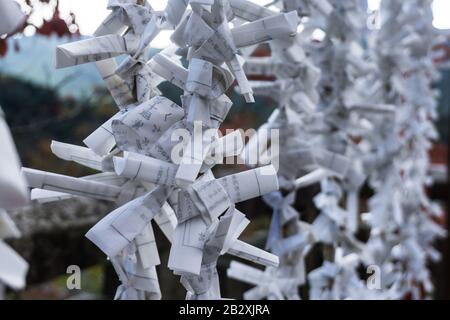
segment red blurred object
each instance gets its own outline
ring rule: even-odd
[[[0,57],[5,56],[8,48],[7,44],[6,39],[0,39]]]
[[[79,29],[74,14],[70,12],[70,17],[67,22],[60,17],[59,6],[59,1],[56,2],[56,6],[51,4],[50,0],[26,0],[25,3],[30,7],[31,11],[28,15],[27,20],[29,16],[33,13],[34,9],[34,5],[39,2],[47,4],[51,8],[53,12],[53,17],[49,20],[44,20],[44,23],[39,27],[35,26],[32,22],[26,21],[16,30],[10,34],[4,39],[0,39],[0,57],[5,56],[8,50],[7,39],[17,33],[21,33],[28,26],[32,26],[36,28],[36,32],[41,35],[48,36],[55,34],[59,37],[75,35],[79,35]],[[14,49],[17,53],[20,49],[16,41],[14,44]],[[72,32],[70,28],[76,26],[72,30]]]
[[[258,46],[252,54],[253,57],[269,57],[271,56],[271,52],[270,48],[267,44],[263,44]],[[261,76],[253,75],[248,77],[249,80],[262,81],[272,81],[276,80],[276,76]]]
[[[60,18],[58,10],[56,10],[51,20],[47,21],[44,21],[43,25],[41,27],[37,29],[37,33],[42,35],[49,36],[53,33],[57,34],[60,38],[66,35],[71,35],[71,33],[66,23],[63,19]]]
[[[446,62],[450,60],[450,44],[448,43],[440,43],[433,47],[433,51],[442,53],[437,57],[433,58],[433,62],[436,64],[438,64]]]
[[[430,161],[433,164],[443,164],[447,165],[448,153],[448,146],[444,144],[440,143],[438,143],[433,145],[432,149],[429,151]]]

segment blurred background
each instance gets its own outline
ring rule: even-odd
[[[54,69],[55,45],[89,37],[108,13],[106,0],[19,0],[23,10],[28,14],[27,23],[13,36],[0,38],[0,102],[15,140],[23,166],[74,176],[82,176],[94,173],[79,165],[56,158],[50,151],[50,141],[54,140],[81,145],[83,139],[116,112],[116,107],[94,65],[90,64],[59,70]],[[117,276],[101,251],[83,236],[90,227],[113,209],[109,203],[84,199],[73,199],[55,203],[31,206],[11,213],[23,235],[22,239],[8,241],[30,264],[26,289],[20,292],[8,292],[7,299],[109,299],[113,297],[118,284]],[[450,63],[443,63],[441,69],[442,77],[434,86],[440,91],[438,128],[441,136],[430,153],[433,164],[432,172],[436,184],[428,190],[430,196],[448,210],[448,138],[450,98]],[[231,91],[234,108],[221,128],[257,128],[271,113],[275,106],[273,101],[258,98],[255,104],[245,104],[244,100]],[[271,210],[260,199],[239,203],[238,208],[247,214],[252,222],[243,235],[244,240],[260,247],[264,246],[266,235],[263,230],[267,230],[270,224]],[[169,249],[169,244],[162,234],[155,228],[156,237],[162,261],[158,269],[164,299],[184,299],[185,291],[179,283],[179,279],[166,268]],[[444,256],[442,263],[432,266],[435,288],[435,299],[450,298],[450,241],[446,239],[436,244]],[[221,277],[222,296],[237,298],[248,288],[245,284],[225,278],[225,272],[230,261],[227,255],[218,260]],[[435,0],[433,6],[435,18],[434,25],[450,42],[450,0]],[[295,205],[310,223],[314,220],[316,212],[311,200],[318,191],[318,187],[304,188]],[[71,265],[78,265],[83,269],[81,290],[70,290],[66,288],[67,268]],[[166,96],[178,103],[181,92],[165,82],[160,88]],[[162,32],[154,42],[154,53],[168,45],[170,34]],[[321,265],[321,257],[313,251],[307,262],[307,268],[311,270]],[[380,1],[371,0],[366,3],[369,14],[375,14]],[[167,0],[149,1],[156,10],[164,9]],[[371,190],[367,187],[361,196],[368,199],[371,195]],[[229,166],[216,168],[221,171],[237,169]],[[263,5],[271,1],[252,0]],[[265,55],[265,47],[260,47],[259,53]],[[441,222],[448,227],[448,221]]]

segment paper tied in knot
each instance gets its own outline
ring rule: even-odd
[[[110,213],[95,225],[87,232],[86,237],[94,243],[109,257],[115,257],[125,248],[134,241],[137,236],[145,229],[150,222],[159,212],[170,194],[171,189],[163,186],[159,186],[143,196],[138,197],[116,209]]]
[[[114,298],[114,300],[139,300],[143,298],[138,290],[127,283],[128,284],[120,284],[117,288]]]
[[[206,177],[198,180],[187,189],[190,198],[204,218],[210,221],[216,219],[229,208],[234,204],[240,202],[266,194],[278,189],[278,181],[274,167],[270,165],[269,166],[248,170],[216,179],[213,177]]]
[[[270,193],[263,196],[263,200],[265,203],[273,208],[273,213],[271,223],[269,230],[268,237],[266,245],[266,250],[272,249],[272,250],[277,248],[277,244],[282,238],[282,229],[285,224],[290,221],[299,217],[299,214],[292,206],[295,200],[295,196],[296,192],[291,193],[284,198],[281,193],[282,192],[277,191]]]
[[[161,298],[161,293],[158,281],[156,270],[154,266],[149,268],[143,268],[140,259],[135,259],[134,256],[127,255],[121,256],[111,259],[114,268],[117,273],[122,284],[117,289],[114,300],[136,300],[149,299],[156,300]]]
[[[233,75],[227,70],[202,59],[192,58],[189,65],[188,74],[186,84],[186,91],[196,94],[205,99],[212,100],[217,99],[225,93],[231,86],[234,80]]]
[[[231,246],[226,241],[234,241],[233,236],[236,231],[233,224],[233,219],[236,215],[239,216],[240,214],[235,212],[233,206],[217,221],[216,221],[207,229],[209,234],[204,246],[202,261],[199,276],[186,274],[185,278],[188,282],[192,290],[189,290],[187,285],[186,287],[193,295],[189,298],[193,299],[197,298],[206,299],[216,299],[220,298],[219,280],[216,266],[218,258],[223,252],[226,246]]]
[[[307,236],[302,234],[296,234],[291,236],[284,238],[274,242],[270,249],[272,253],[280,257],[295,251],[302,251],[309,242]]]
[[[206,130],[211,129],[218,129],[228,114],[233,104],[231,100],[225,95],[220,96],[218,99],[208,100],[197,95],[188,93],[181,96],[182,106],[186,110],[187,116],[185,121],[188,128],[193,133],[194,125],[197,121],[197,126],[201,125],[202,129]],[[211,135],[209,131],[206,137]]]
[[[192,300],[197,300],[201,295],[203,299],[207,298],[205,295],[213,289],[213,291],[218,291],[219,280],[215,261],[214,263],[203,265],[201,267],[200,275],[198,276],[190,274],[186,274],[181,277],[181,284],[185,287],[187,291],[191,293],[190,298]],[[216,299],[220,297],[220,295],[215,297],[211,296],[210,299]]]
[[[209,12],[205,11],[198,12],[197,10],[194,10],[179,24],[171,38],[175,43],[181,47],[185,47],[188,46],[194,49],[194,53],[195,57],[201,57],[212,61],[221,62],[232,60],[237,52],[229,26],[226,18],[212,26],[205,21],[206,20],[214,19]]]
[[[290,294],[292,293],[293,289],[297,288],[297,282],[293,279],[285,277],[280,277],[279,269],[272,268],[268,267],[264,272],[259,271],[259,280],[257,283],[251,282],[257,286],[249,290],[244,293],[244,299],[249,300],[260,300],[264,299],[275,300],[282,300]],[[253,272],[257,272],[256,268]]]
[[[227,192],[220,182],[215,179],[213,180],[195,183],[192,186],[192,192],[193,200],[197,207],[200,211],[208,220],[212,220],[216,219],[232,205],[232,201],[229,196]]]
[[[109,0],[108,3],[107,8],[111,10],[118,16],[120,20],[123,24],[132,28],[134,32],[139,33],[139,34],[144,32],[146,26],[152,18],[153,12],[152,8],[147,1],[143,1],[144,5],[138,4],[136,0]]]
[[[289,190],[295,189],[295,181],[293,176],[292,174],[292,178],[289,179],[280,174],[278,178],[280,187],[280,189]],[[278,170],[281,172],[282,171],[282,167]],[[270,205],[269,203],[268,205]]]
[[[142,68],[146,63],[145,51],[153,39],[158,35],[162,28],[162,22],[161,17],[155,14],[152,14],[151,19],[147,25],[146,23],[145,29],[143,33],[134,33],[134,37],[138,43],[132,55],[127,56],[123,62],[119,66],[116,70],[115,73],[119,75],[129,74],[133,68],[135,68],[138,64]]]
[[[181,48],[185,48],[192,47],[197,48],[209,38],[214,34],[214,30],[202,19],[201,15],[194,11],[190,15],[186,15],[182,21],[178,24],[173,33],[170,39]]]
[[[238,51],[233,39],[233,36],[230,29],[228,25],[228,21],[224,21],[215,29],[213,34],[195,51],[195,54],[210,59],[214,61],[221,61],[228,62],[234,59]]]
[[[188,115],[187,120],[192,123],[197,120],[202,122],[208,127],[219,127],[231,107],[232,103],[230,99],[224,94],[232,84],[234,79],[229,71],[202,59],[192,59],[188,70],[164,54],[159,53],[152,58],[149,63],[153,72],[182,89],[186,92],[181,98],[183,106],[186,110]]]
[[[124,151],[134,152],[139,154],[150,155],[150,151],[158,139],[174,124],[182,119],[185,115],[183,108],[179,106],[163,96],[155,96],[155,97],[133,108],[126,112],[120,114],[112,122],[112,131],[118,147]]]
[[[267,284],[262,286],[258,286],[252,290],[245,292],[244,297],[245,299],[250,300],[260,300],[266,298],[270,300],[283,300],[283,296],[280,289],[278,285],[275,281],[271,281],[271,282]]]
[[[147,62],[144,57],[137,55],[131,56],[133,55],[127,55],[120,63],[116,68],[114,71],[115,74],[119,76],[123,79],[128,79],[135,75],[145,66]]]

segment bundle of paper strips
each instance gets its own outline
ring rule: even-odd
[[[354,98],[358,93],[353,83],[360,77],[371,71],[370,66],[363,58],[362,39],[367,16],[360,0],[344,1],[327,0],[334,8],[321,27],[325,35],[322,41],[317,42],[315,60],[322,72],[319,88],[320,101],[317,109],[324,113],[324,121],[329,130],[327,134],[321,136],[321,142],[326,149],[336,154],[335,160],[342,165],[341,177],[327,177],[321,181],[321,191],[314,199],[315,205],[320,212],[312,224],[317,240],[323,244],[324,265],[309,274],[311,299],[326,297],[336,299],[348,299],[350,293],[364,286],[359,276],[357,268],[361,262],[361,254],[364,250],[364,244],[354,236],[359,226],[359,191],[365,181],[367,174],[361,164],[359,139],[366,130],[370,120],[367,116],[367,111],[364,105],[360,105]],[[327,281],[328,273],[330,268],[338,272],[332,281]],[[353,263],[341,263],[348,258]],[[366,298],[361,294],[360,299]],[[339,261],[336,257],[343,257]]]
[[[20,232],[5,210],[13,209],[27,204],[29,197],[25,182],[20,175],[20,162],[11,134],[4,118],[4,113],[0,107],[0,140],[2,144],[2,151],[0,159],[0,300],[2,300],[4,295],[4,285],[14,289],[22,289],[25,285],[25,279],[28,268],[27,262],[21,257],[9,246],[1,239],[20,237]],[[21,25],[25,18],[18,5],[14,1],[6,0],[0,2],[0,35],[12,33]]]
[[[438,260],[440,255],[432,245],[436,237],[445,235],[445,230],[436,223],[442,215],[441,209],[427,198],[424,187],[430,183],[428,172],[428,150],[436,134],[432,122],[436,115],[436,97],[430,86],[436,74],[431,62],[431,50],[435,36],[432,26],[431,1],[383,1],[380,9],[381,29],[372,31],[365,28],[367,17],[361,1],[286,1],[274,3],[282,10],[297,10],[300,16],[308,17],[297,37],[299,45],[282,46],[273,41],[270,58],[247,57],[245,68],[249,74],[274,76],[276,80],[255,82],[255,93],[275,97],[279,107],[246,146],[247,153],[258,152],[262,164],[278,158],[280,187],[287,195],[277,192],[263,198],[274,209],[271,226],[268,233],[267,248],[281,257],[279,269],[267,268],[265,272],[233,262],[228,271],[228,276],[257,286],[244,294],[245,299],[299,299],[298,287],[305,283],[304,256],[315,242],[323,245],[324,265],[308,273],[309,299],[380,299],[423,298],[420,292],[432,293],[432,287],[426,265],[427,259]],[[314,199],[319,214],[311,226],[298,220],[299,213],[292,207],[297,189],[320,181],[321,191]],[[375,194],[369,202],[370,212],[360,215],[359,194],[367,176]],[[279,128],[280,145],[275,154],[259,147],[274,138],[263,134],[267,128]],[[371,230],[369,241],[361,242],[355,235],[358,230],[367,228]],[[365,267],[370,278],[364,282],[358,271],[358,267]],[[320,68],[320,77],[313,76],[315,68]],[[296,61],[289,58],[288,53],[295,52]],[[294,74],[301,66],[306,72]],[[361,45],[367,42],[369,46],[364,50]],[[298,260],[298,250],[304,255]]]
[[[279,129],[279,152],[273,155],[263,149],[260,156],[262,162],[279,158],[279,172],[280,187],[289,194],[283,198],[280,192],[264,198],[274,209],[271,226],[268,234],[267,248],[280,255],[280,269],[270,273],[279,279],[278,288],[284,284],[281,288],[282,296],[276,293],[263,296],[298,300],[298,287],[306,283],[305,257],[314,243],[323,243],[328,252],[326,257],[334,261],[334,251],[342,248],[346,255],[361,250],[362,245],[354,236],[357,226],[357,198],[358,190],[366,176],[357,163],[351,135],[361,129],[361,116],[358,108],[345,98],[352,94],[352,80],[367,70],[366,64],[362,59],[358,39],[365,15],[359,6],[360,1],[283,1],[278,3],[281,9],[295,9],[300,15],[308,17],[296,39],[290,43],[272,43],[270,58],[248,58],[245,66],[249,73],[276,76],[276,81],[255,82],[255,93],[267,92],[269,96],[277,98],[278,107],[266,123],[259,131],[263,132],[267,127]],[[312,225],[299,221],[299,214],[291,207],[295,198],[295,190],[321,182],[321,192],[315,197],[315,203],[320,213]],[[266,145],[266,137],[261,134],[250,140],[246,148],[248,152],[255,152],[257,145]],[[231,276],[245,281],[244,276],[240,276],[235,263],[228,272]],[[311,289],[310,298],[319,298],[325,296],[316,294],[316,281],[310,280]],[[345,192],[348,204],[344,210],[339,204]],[[318,29],[325,35],[323,39],[316,40]],[[352,265],[355,279],[359,279],[356,273],[357,263]],[[329,294],[329,298],[346,298]],[[340,294],[347,294],[342,290],[334,290]],[[330,286],[320,290],[333,290]],[[353,282],[348,282],[347,286],[352,286]]]
[[[432,121],[437,117],[436,93],[430,88],[437,75],[432,59],[432,48],[437,38],[437,33],[432,25],[431,0],[395,1],[383,0],[380,5],[380,29],[376,31],[370,45],[377,71],[358,85],[365,88],[362,98],[373,102],[373,108],[380,111],[378,119],[373,118],[373,128],[367,137],[368,141],[364,165],[371,174],[370,183],[375,192],[369,203],[370,212],[364,215],[364,219],[371,229],[370,237],[367,243],[366,263],[379,266],[381,274],[380,288],[387,293],[387,298],[398,299],[408,298],[419,299],[432,297],[433,287],[427,265],[429,259],[437,262],[440,258],[440,254],[433,246],[433,241],[438,237],[446,237],[446,232],[438,223],[444,213],[440,207],[428,198],[425,187],[431,184],[429,173],[429,159],[428,152],[431,147],[431,141],[438,137]]]
[[[77,178],[25,168],[23,173],[32,189],[32,198],[42,201],[52,201],[77,195],[116,202],[119,207],[95,225],[86,235],[110,258],[122,283],[117,292],[116,299],[157,299],[161,297],[155,266],[160,262],[151,223],[157,223],[171,243],[168,267],[181,277],[188,299],[220,299],[220,292],[216,264],[220,255],[228,253],[267,266],[278,267],[278,257],[239,240],[239,236],[250,221],[235,207],[236,203],[266,194],[279,189],[276,170],[270,165],[218,178],[214,177],[211,168],[222,161],[224,157],[238,155],[241,151],[243,143],[239,131],[220,137],[218,129],[233,104],[225,94],[235,79],[246,102],[254,102],[253,93],[241,64],[239,49],[272,40],[288,41],[295,36],[299,20],[296,11],[267,16],[264,8],[244,0],[189,0],[169,0],[165,11],[157,12],[145,1],[129,0],[124,1],[110,0],[108,6],[112,11],[99,27],[92,38],[59,46],[56,53],[57,68],[95,62],[120,111],[83,141],[88,148],[53,141],[52,152],[62,159],[73,161],[102,172],[88,177]],[[161,30],[174,30],[171,37],[172,45],[149,59],[148,54],[149,45]],[[156,86],[163,81],[169,81],[183,90],[181,107],[160,94]],[[229,23],[238,17],[249,22],[233,27]],[[178,54],[184,54],[188,62],[187,69],[182,65]],[[124,56],[119,65],[116,61],[115,56]]]
[[[316,182],[333,172],[333,154],[317,146],[315,139],[322,129],[321,114],[315,111],[319,98],[317,87],[320,76],[320,71],[304,51],[311,38],[312,26],[309,22],[301,25],[303,30],[289,41],[274,41],[270,43],[271,57],[251,57],[252,50],[247,50],[248,55],[244,67],[247,75],[265,77],[274,81],[251,81],[251,85],[256,95],[268,97],[276,101],[278,107],[249,141],[243,153],[243,160],[250,159],[256,154],[258,158],[258,164],[277,163],[280,187],[286,193],[276,192],[264,196],[265,203],[274,209],[267,240],[266,249],[280,257],[280,268],[267,268],[264,273],[252,267],[233,262],[228,271],[228,276],[257,286],[244,294],[244,299],[299,299],[298,288],[306,282],[305,257],[316,240],[311,225],[300,220],[300,215],[292,206],[295,201],[296,190]],[[278,2],[281,10],[296,10],[300,16],[328,16],[333,8],[325,1],[297,3],[290,1]],[[271,11],[270,15],[275,15],[278,11]]]

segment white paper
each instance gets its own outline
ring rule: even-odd
[[[2,154],[0,158],[0,208],[11,209],[27,204],[29,196],[26,186],[26,182],[20,174],[20,161],[10,133],[6,123],[4,120],[2,111],[0,108],[0,138],[2,142]]]
[[[11,33],[17,29],[25,20],[25,16],[22,12],[19,4],[12,0],[3,0],[0,4],[0,35]]]
[[[4,283],[10,287],[17,290],[22,289],[25,285],[25,280],[26,274],[28,270],[28,263],[6,244],[0,239],[0,255],[2,258],[0,264],[0,282]]]

